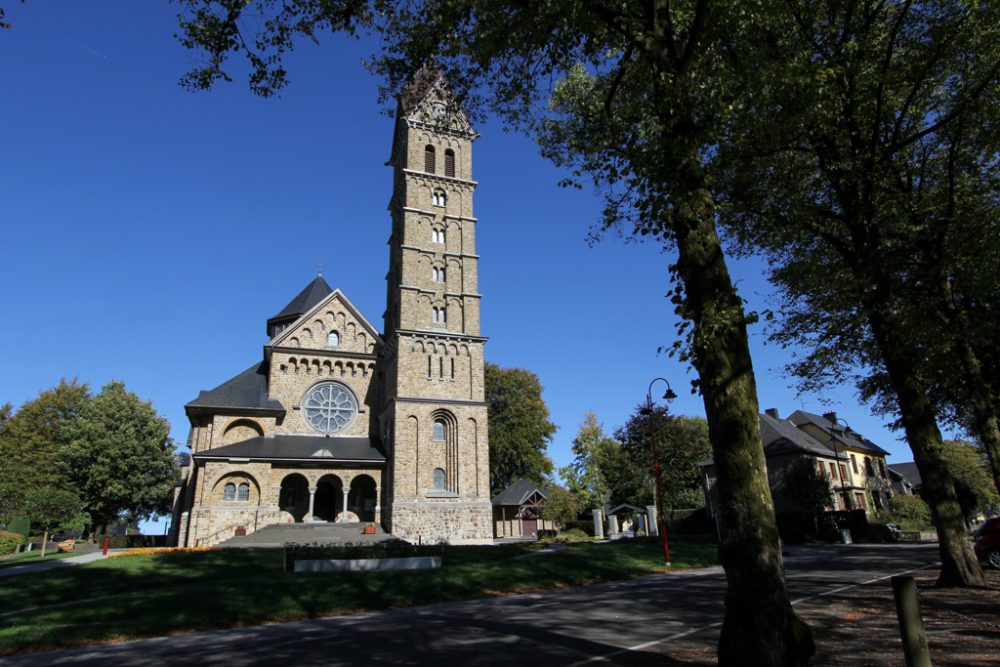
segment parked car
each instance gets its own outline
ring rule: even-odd
[[[986,521],[983,525],[978,528],[974,535],[975,537],[974,549],[977,557],[982,561],[995,568],[1000,568],[1000,517],[996,517]]]

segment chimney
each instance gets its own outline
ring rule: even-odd
[[[765,411],[766,414],[776,420],[780,419],[778,411],[776,408],[767,408]]]
[[[823,413],[823,417],[832,423],[837,423],[837,414],[834,410],[829,412]]]

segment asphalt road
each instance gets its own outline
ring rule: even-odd
[[[671,640],[701,632],[713,643],[722,618],[725,580],[720,567],[700,571],[649,576],[617,583],[601,584],[507,597],[438,604],[368,614],[191,634],[110,645],[16,656],[0,661],[4,665],[160,665],[425,665],[429,664],[494,665],[580,665],[600,662],[631,665],[650,664]],[[937,545],[837,546],[792,549],[786,559],[786,579],[796,604],[821,604],[823,596],[879,578],[936,564]]]

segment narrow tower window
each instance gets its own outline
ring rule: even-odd
[[[445,230],[440,228],[432,228],[432,242],[444,244],[446,239],[445,234]]]
[[[430,145],[425,146],[424,165],[424,170],[428,173],[435,173],[435,148]]]
[[[434,307],[432,310],[432,323],[443,324],[446,322],[446,309],[443,307]]]
[[[331,347],[335,347],[339,346],[340,341],[340,337],[338,331],[331,331],[328,336],[327,345]]]
[[[432,195],[432,201],[435,206],[446,206],[447,202],[447,194],[442,190],[435,190]]]
[[[236,485],[233,483],[227,483],[224,488],[224,492],[223,501],[234,501],[236,498]]]
[[[445,175],[449,177],[455,177],[455,155],[453,149],[446,149],[445,154]]]
[[[443,490],[445,487],[445,470],[441,468],[436,468],[433,473],[433,488],[436,490]]]
[[[238,485],[237,500],[240,501],[244,501],[244,502],[249,500],[249,483],[242,483]]]
[[[433,267],[433,280],[436,282],[446,282],[445,271],[444,267]]]
[[[444,441],[445,439],[446,426],[443,419],[436,419],[433,424],[433,430],[432,439],[436,441]]]

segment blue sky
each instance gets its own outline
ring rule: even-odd
[[[196,60],[174,40],[176,6],[163,2],[74,2],[3,2],[14,28],[0,34],[0,201],[3,368],[0,401],[21,404],[67,376],[97,387],[117,378],[171,421],[173,438],[182,445],[189,429],[182,405],[260,359],[266,322],[315,276],[319,262],[330,285],[341,288],[377,327],[381,325],[388,258],[390,171],[386,166],[393,124],[376,102],[376,83],[358,63],[373,46],[336,37],[300,46],[287,63],[292,83],[279,99],[263,100],[251,95],[244,79],[198,95],[182,90],[176,81]],[[611,235],[590,248],[585,237],[601,211],[597,194],[557,188],[564,174],[542,159],[532,142],[487,120],[474,150],[482,315],[488,360],[503,366],[528,368],[539,375],[558,432],[548,452],[559,467],[571,461],[570,444],[587,409],[593,409],[609,431],[625,421],[655,376],[666,376],[680,396],[671,406],[677,414],[704,414],[700,397],[689,394],[690,370],[656,350],[675,339],[675,318],[666,295],[669,256],[651,244],[625,243]],[[857,400],[853,387],[844,385],[821,396],[798,395],[782,371],[787,352],[767,342],[759,326],[751,339],[762,408],[836,410],[849,424],[892,452],[890,462],[912,460],[908,448]],[[742,294],[755,309],[772,305],[759,261],[732,264]]]

